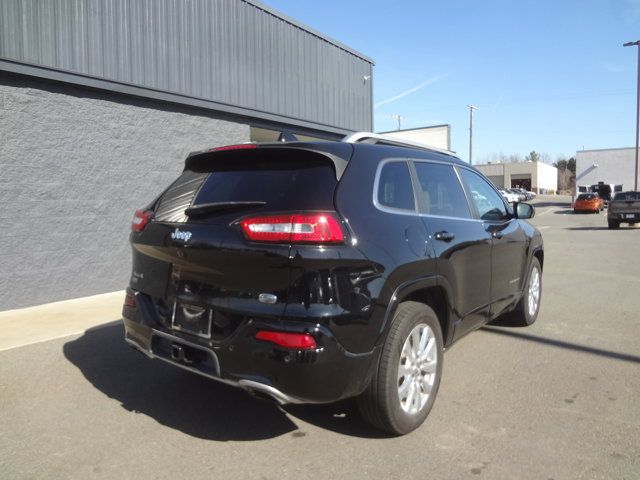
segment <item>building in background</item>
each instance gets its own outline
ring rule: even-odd
[[[494,163],[474,166],[490,179],[497,188],[512,188],[519,187],[536,193],[549,194],[555,194],[557,190],[557,168],[541,162],[538,161],[534,162],[510,163]]]
[[[405,140],[417,142],[441,149],[447,150],[451,150],[451,130],[450,125],[438,125],[432,126],[411,129],[407,129],[384,132],[379,132],[383,134]]]
[[[63,0],[51,1],[13,0],[0,3],[0,193],[3,227],[0,257],[0,310],[124,289],[130,273],[128,233],[133,210],[143,207],[182,170],[184,157],[190,152],[218,145],[258,140],[277,140],[284,129],[306,138],[335,139],[353,131],[372,130],[372,61],[362,54],[253,0],[204,0],[184,2],[145,0]]]
[[[635,148],[618,148],[614,149],[586,150],[576,152],[576,187],[579,191],[581,186],[582,188],[597,184],[601,182],[607,184],[613,185],[614,190],[618,191],[634,189],[635,161]]]

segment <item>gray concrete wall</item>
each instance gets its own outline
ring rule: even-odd
[[[120,95],[31,79],[0,72],[0,310],[16,308],[123,289],[127,284],[130,268],[128,236],[133,211],[147,204],[178,175],[188,152],[211,146],[249,141],[249,126],[215,118],[203,111]]]
[[[623,185],[623,190],[633,190],[634,186],[635,162],[635,148],[622,148],[618,149],[577,151],[576,156],[576,186],[597,184],[600,181],[611,184],[619,185]]]

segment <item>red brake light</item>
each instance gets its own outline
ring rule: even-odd
[[[143,231],[147,224],[153,217],[153,212],[149,211],[141,210],[137,210],[134,215],[132,222],[131,227],[132,232],[137,233]]]
[[[219,147],[215,147],[208,150],[210,152],[218,151],[231,150],[250,149],[257,148],[256,144],[247,143],[249,144],[243,144],[231,145]]]
[[[302,349],[306,350],[311,349],[316,349],[317,345],[315,340],[309,333],[297,333],[281,332],[260,330],[256,335],[256,339],[273,343],[286,348],[298,349]]]
[[[265,216],[248,218],[241,221],[241,226],[246,237],[251,241],[272,242],[313,243],[342,243],[344,239],[344,234],[337,219],[333,215],[324,213],[322,214],[301,214]]]

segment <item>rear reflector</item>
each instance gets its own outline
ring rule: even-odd
[[[127,294],[125,296],[125,303],[124,301],[125,306],[131,307],[132,308],[136,308],[135,297],[134,299],[133,295]]]
[[[137,233],[143,231],[147,224],[153,217],[153,212],[149,211],[141,210],[137,210],[134,215],[132,222],[131,227],[132,232]]]
[[[219,147],[215,147],[208,150],[210,152],[220,151],[231,150],[250,149],[257,148],[256,144],[247,143],[249,144],[243,144],[231,145]]]
[[[342,243],[344,239],[343,232],[337,219],[329,214],[295,214],[293,215],[278,215],[255,217],[248,218],[241,221],[242,230],[247,238],[252,241],[269,242],[315,243],[323,244],[328,243]]]
[[[256,335],[256,339],[273,343],[286,348],[299,349],[316,349],[317,345],[315,339],[309,334],[270,331],[260,330]]]

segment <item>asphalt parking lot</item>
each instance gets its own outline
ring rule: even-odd
[[[10,479],[43,478],[244,478],[369,478],[615,479],[640,479],[640,228],[606,229],[606,213],[574,215],[566,199],[539,199],[536,217],[531,222],[541,229],[545,242],[542,307],[537,323],[526,329],[487,327],[466,337],[445,353],[444,373],[439,395],[431,415],[422,427],[405,437],[389,438],[363,424],[349,401],[339,405],[278,407],[231,388],[148,359],[128,348],[122,340],[123,330],[118,319],[80,334],[0,352],[0,477]]]

